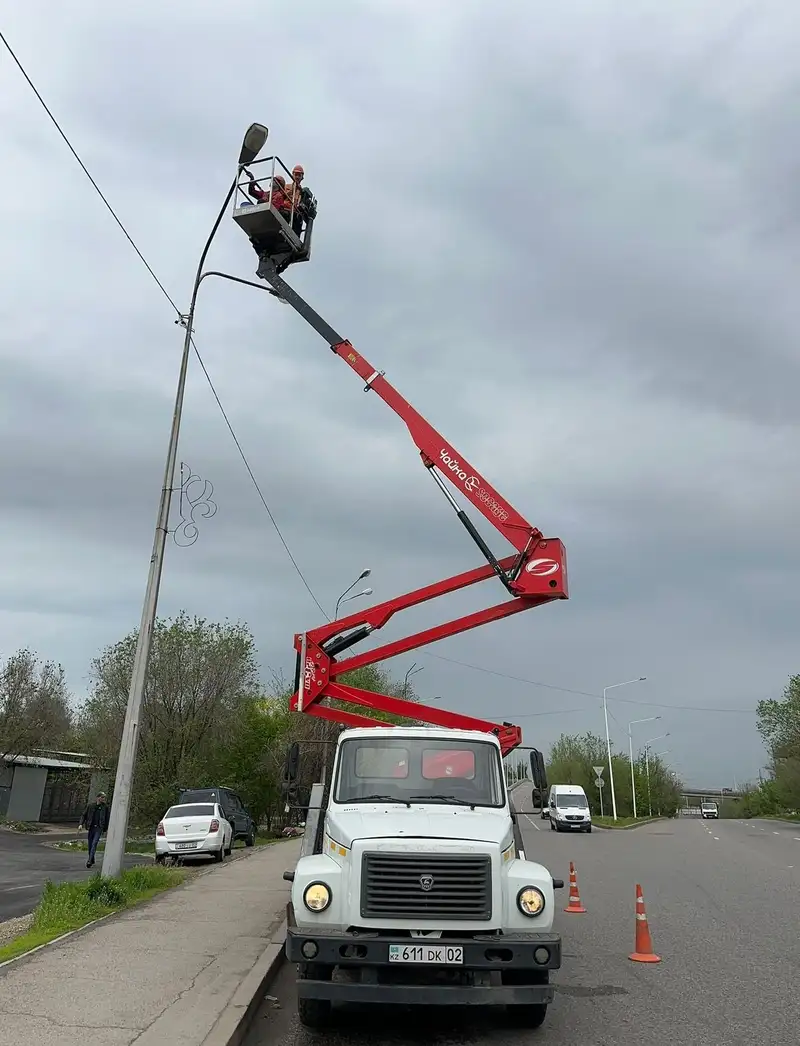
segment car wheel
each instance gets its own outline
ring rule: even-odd
[[[214,852],[214,861],[218,863],[223,862],[225,855],[225,851],[224,840],[223,843],[218,851]]]
[[[155,854],[155,862],[158,864],[164,864],[166,860],[166,854]]]
[[[592,826],[590,825],[583,830],[587,833],[591,833],[592,829]]]
[[[248,834],[245,839],[245,847],[252,847],[255,845],[255,841],[256,835],[255,826],[251,824]]]
[[[227,847],[225,850],[225,855],[230,856],[232,852],[233,842],[234,842],[232,834],[231,838]]]

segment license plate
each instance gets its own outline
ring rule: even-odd
[[[396,963],[454,965],[463,965],[463,946],[427,945],[389,945],[389,963]]]
[[[197,845],[195,842],[182,842],[175,844],[177,849],[183,850],[196,849]]]

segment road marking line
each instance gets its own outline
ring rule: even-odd
[[[532,820],[531,816],[526,814],[526,817],[529,822],[537,831],[541,830],[539,826]]]
[[[776,831],[774,831],[773,834],[775,835],[779,835],[780,833]]]
[[[8,888],[4,888],[2,892],[12,892],[24,890],[38,889],[41,888],[41,884],[31,884],[29,885],[19,886]]]
[[[713,837],[715,841],[719,841],[719,837]]]
[[[800,842],[800,837],[794,837],[794,841],[796,841]]]

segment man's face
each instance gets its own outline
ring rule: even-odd
[[[105,803],[105,796],[101,794],[97,796],[97,803],[101,805]]]

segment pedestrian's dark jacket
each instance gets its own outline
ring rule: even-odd
[[[109,805],[106,803],[101,804],[95,803],[90,803],[86,808],[80,821],[88,832],[99,829],[103,833],[107,831],[109,823],[110,813]]]

